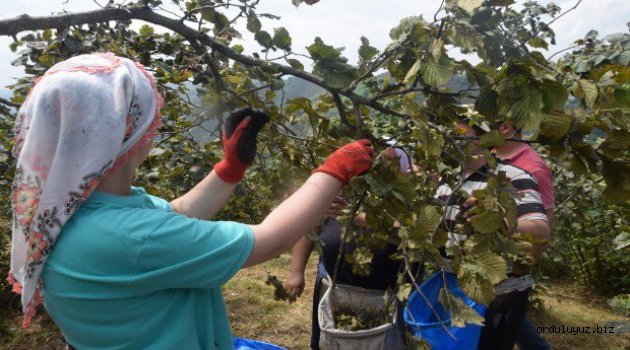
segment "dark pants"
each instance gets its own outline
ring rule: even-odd
[[[515,343],[517,334],[519,329],[523,323],[527,310],[529,289],[521,292],[517,291],[497,296],[489,305],[485,315],[485,325],[482,329],[479,345],[479,349],[498,350],[512,350]]]
[[[517,334],[516,341],[518,345],[520,350],[551,350],[551,347],[547,341],[537,332],[536,328],[528,318],[526,317],[520,327]]]

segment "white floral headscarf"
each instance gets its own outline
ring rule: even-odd
[[[57,64],[38,79],[18,113],[16,122],[13,154],[17,159],[12,197],[13,213],[11,271],[8,279],[16,293],[20,293],[25,316],[23,326],[28,327],[38,305],[42,303],[40,274],[46,261],[63,226],[89,196],[106,174],[127,161],[129,156],[154,138],[161,119],[159,112],[163,102],[150,76],[141,65],[109,53],[77,56]]]

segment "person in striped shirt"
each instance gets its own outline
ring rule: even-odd
[[[553,232],[555,217],[555,196],[553,186],[553,174],[542,157],[527,143],[516,141],[506,141],[503,145],[494,149],[494,153],[495,157],[507,163],[512,164],[523,169],[534,176],[539,186],[539,191],[545,211],[550,223],[552,234]],[[551,348],[544,338],[537,332],[535,327],[530,320],[526,317],[517,334],[517,343],[520,350],[550,350]],[[508,120],[497,124],[493,129],[497,131],[507,138],[522,138],[522,130],[513,126]],[[536,261],[546,249],[548,242],[534,244],[534,248],[532,256]]]
[[[445,224],[449,238],[446,248],[458,245],[462,245],[467,236],[455,233],[453,229],[460,211],[464,209],[463,216],[470,220],[470,210],[474,205],[476,200],[471,195],[476,190],[486,188],[489,174],[504,172],[518,194],[515,198],[517,209],[517,232],[524,233],[530,233],[538,239],[547,240],[550,235],[550,227],[540,195],[536,178],[531,174],[518,166],[498,160],[496,168],[491,169],[481,154],[478,141],[473,141],[471,156],[466,164],[465,180],[462,186],[463,191],[472,197],[466,198],[460,198],[447,184],[443,184],[437,189],[436,197],[448,203]],[[496,298],[489,304],[485,317],[485,324],[481,335],[479,349],[513,349],[517,332],[524,319],[527,306],[528,295],[533,285],[531,274],[515,274],[509,265],[507,273],[508,278],[495,286]],[[458,127],[465,131],[465,136],[481,136],[486,130],[476,125],[469,125],[469,119],[458,122]],[[463,202],[463,208],[455,204]]]

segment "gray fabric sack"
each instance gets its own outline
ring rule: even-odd
[[[318,311],[318,317],[321,331],[319,347],[323,350],[393,350],[404,349],[402,334],[396,319],[396,310],[388,314],[388,319],[394,321],[385,323],[374,328],[354,331],[348,331],[335,328],[334,313],[341,309],[359,310],[367,308],[386,313],[385,307],[384,292],[352,286],[336,284],[331,288],[329,280],[323,278],[322,282],[328,287],[319,304]]]

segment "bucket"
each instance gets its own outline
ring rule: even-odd
[[[453,296],[461,298],[465,303],[476,311],[480,316],[484,316],[486,307],[469,298],[458,286],[456,277],[453,273],[437,272],[421,285],[420,289],[439,316],[439,320],[431,308],[416,289],[409,298],[403,314],[405,322],[409,327],[413,335],[430,344],[433,350],[451,350],[466,348],[477,349],[482,326],[468,324],[463,327],[455,327],[451,325],[451,315],[442,305],[439,301],[439,294],[444,285],[445,280],[449,291]],[[446,327],[451,334],[447,332]]]

